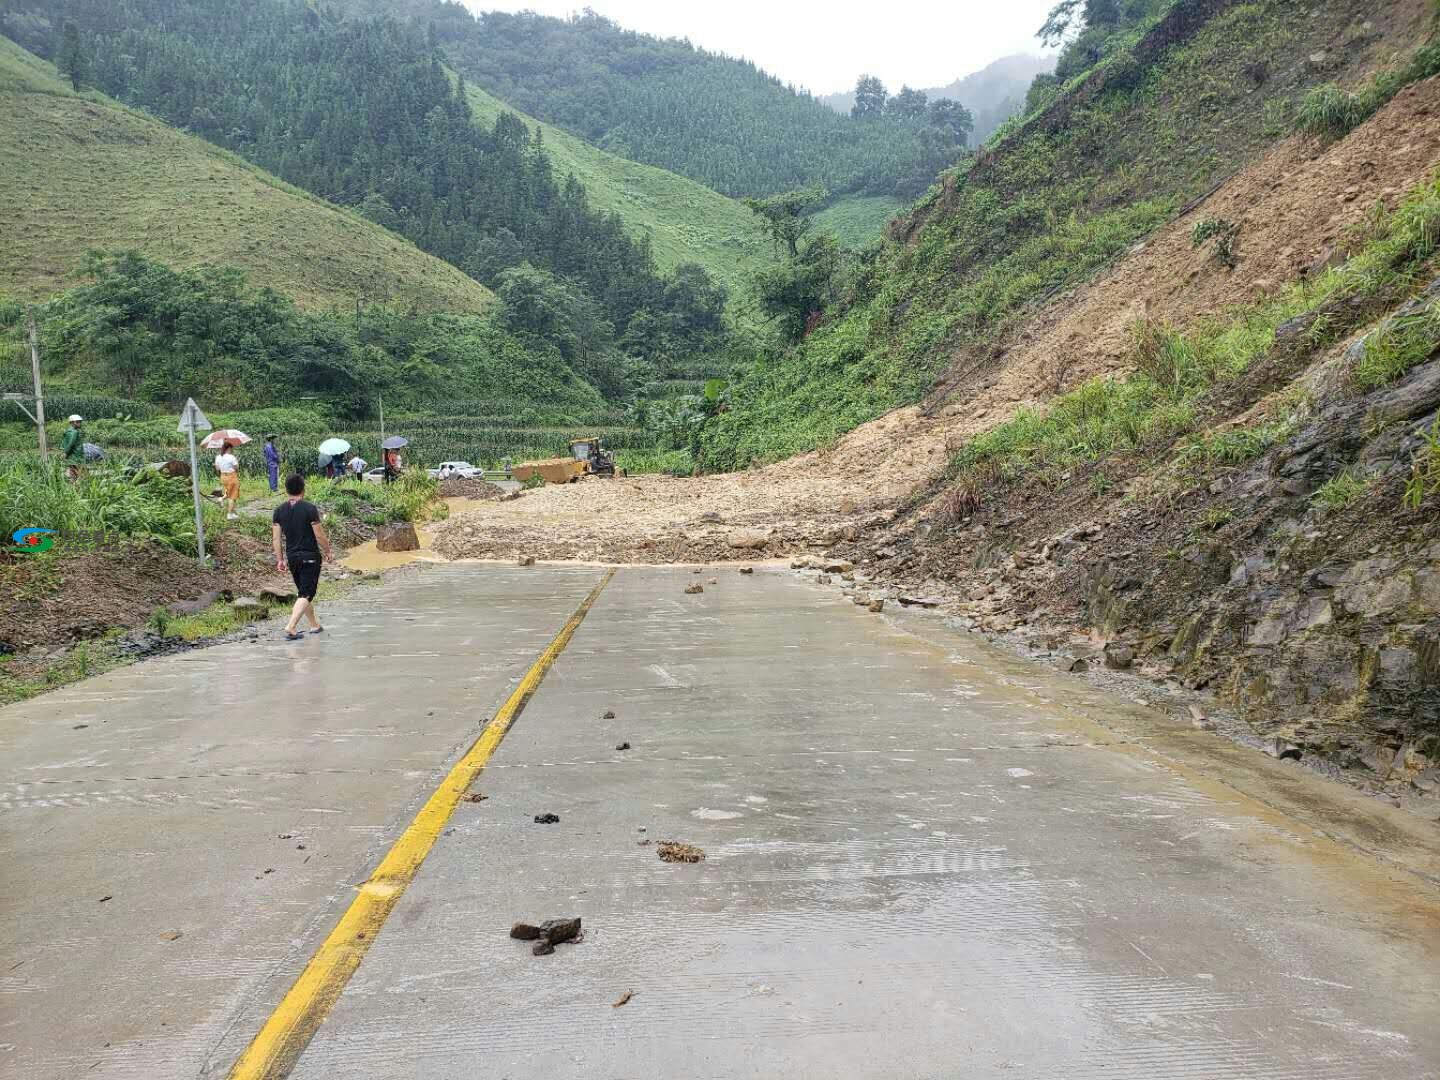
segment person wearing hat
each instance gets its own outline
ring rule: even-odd
[[[68,478],[72,481],[78,479],[80,467],[84,462],[84,446],[81,428],[84,419],[79,414],[73,414],[68,417],[69,426],[64,433],[61,445],[62,459],[66,466]]]
[[[278,492],[278,480],[280,457],[276,444],[277,434],[266,434],[266,444],[263,451],[267,469],[269,486],[272,493]]]

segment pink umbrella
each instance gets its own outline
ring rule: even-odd
[[[243,445],[252,441],[251,437],[241,431],[234,429],[219,429],[211,432],[200,442],[199,447],[206,449],[219,449],[227,442],[237,446]]]

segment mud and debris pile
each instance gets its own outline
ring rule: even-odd
[[[0,562],[0,590],[5,594],[0,609],[0,641],[10,652],[42,645],[55,645],[95,638],[115,627],[133,626],[146,620],[155,609],[208,594],[216,598],[234,587],[230,573],[201,569],[194,559],[156,542],[137,541],[42,561],[19,555]]]
[[[544,487],[473,513],[458,514],[434,527],[434,551],[448,558],[575,560],[613,563],[746,562],[810,551],[858,535],[876,520],[884,496],[867,489],[863,477],[849,475],[813,477],[777,469],[688,479],[651,476],[609,479],[588,478],[573,484]]]
[[[491,501],[504,499],[509,496],[505,489],[491,482],[478,478],[469,478],[458,476],[452,476],[439,481],[438,492],[442,498],[460,498]]]

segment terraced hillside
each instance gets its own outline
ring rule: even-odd
[[[352,306],[358,298],[432,311],[478,312],[493,302],[493,294],[469,276],[383,228],[292,187],[227,153],[92,92],[76,94],[49,64],[0,37],[0,222],[4,223],[6,255],[0,262],[0,291],[26,299],[59,290],[88,249],[133,249],[177,267],[224,263],[245,268],[256,283],[268,285],[310,307]]]
[[[491,126],[502,111],[514,114],[539,133],[559,175],[572,174],[581,182],[595,208],[618,214],[634,236],[649,236],[659,268],[666,273],[685,263],[698,263],[734,294],[743,288],[751,271],[771,257],[770,246],[752,214],[739,202],[678,174],[613,155],[559,128],[524,115],[473,84],[467,83],[467,98],[478,121]]]

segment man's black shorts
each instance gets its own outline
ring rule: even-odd
[[[321,561],[318,557],[308,558],[303,556],[299,558],[291,558],[289,562],[292,575],[297,591],[297,595],[301,598],[313,601],[317,593],[321,572]]]

